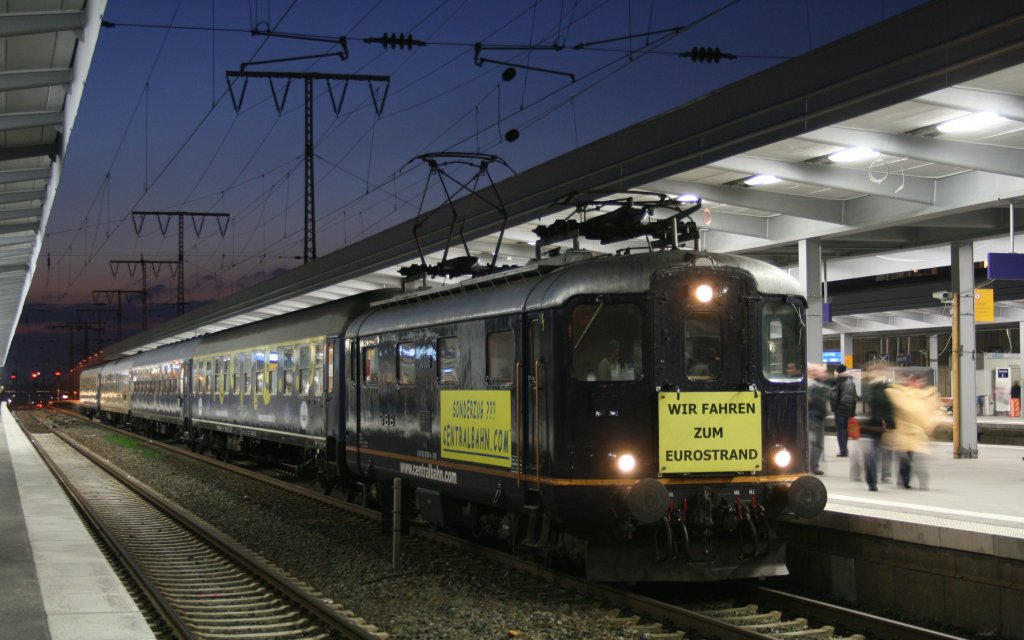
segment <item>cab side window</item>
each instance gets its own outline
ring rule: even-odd
[[[515,361],[515,339],[512,331],[502,331],[504,332],[490,333],[487,337],[487,379],[489,384],[512,384]]]
[[[457,337],[438,338],[437,345],[437,375],[439,384],[457,384],[459,381],[459,345]]]
[[[363,348],[362,370],[363,382],[367,385],[378,385],[379,377],[378,347],[373,346]]]

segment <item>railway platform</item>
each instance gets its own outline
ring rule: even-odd
[[[0,541],[0,582],[3,594],[0,598],[0,640],[141,640],[154,637],[149,625],[80,520],[64,492],[15,421],[6,404],[0,402]]]
[[[895,463],[891,482],[878,484],[878,491],[869,491],[864,479],[852,480],[850,460],[856,461],[858,442],[851,442],[851,457],[839,458],[836,438],[827,436],[822,478],[828,491],[827,511],[813,519],[796,521],[787,529],[791,536],[787,560],[791,579],[812,594],[829,596],[859,608],[896,613],[905,619],[940,620],[956,628],[989,637],[1024,640],[1024,499],[1024,446],[979,443],[977,459],[953,459],[951,442],[933,441],[929,455],[914,460],[927,470],[927,481],[912,475],[910,490],[898,486]]]

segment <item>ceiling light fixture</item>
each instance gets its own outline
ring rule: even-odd
[[[852,147],[828,155],[828,160],[835,163],[845,163],[861,161],[879,157],[879,152],[866,147]]]
[[[696,194],[689,193],[678,196],[677,201],[683,203],[696,203],[700,198]]]
[[[766,174],[759,174],[744,180],[744,184],[751,186],[762,186],[776,183],[780,181],[778,177]]]
[[[961,133],[977,131],[993,127],[1007,120],[996,113],[990,112],[978,112],[955,118],[939,124],[937,128],[940,132],[947,133]]]

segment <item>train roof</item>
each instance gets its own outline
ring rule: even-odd
[[[349,331],[363,334],[428,325],[444,324],[470,317],[498,316],[559,306],[578,295],[643,293],[648,290],[655,271],[673,267],[716,268],[746,273],[753,280],[758,291],[767,294],[803,296],[799,283],[785,272],[769,264],[748,257],[684,250],[674,250],[613,256],[581,252],[570,252],[553,259],[537,261],[523,267],[465,281],[453,286],[419,291],[386,299],[374,305],[375,312],[362,325]],[[414,303],[417,307],[414,314],[407,308]]]
[[[373,301],[392,296],[394,291],[385,289],[363,293],[239,327],[204,336],[195,351],[194,356],[211,355],[252,348],[256,345],[270,346],[301,339],[341,334],[354,318],[368,310]]]
[[[160,349],[143,352],[134,355],[131,366],[136,367],[160,364],[176,360],[184,360],[192,357],[199,347],[203,338],[198,337],[193,339],[166,346]]]

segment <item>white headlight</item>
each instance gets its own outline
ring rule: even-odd
[[[695,291],[695,296],[700,303],[707,303],[712,299],[714,291],[710,285],[706,284],[700,284]]]
[[[773,453],[773,463],[779,468],[785,468],[789,466],[792,461],[792,457],[789,451],[785,449],[779,449]]]
[[[634,456],[630,454],[625,454],[617,457],[617,465],[620,471],[626,473],[633,471],[636,465],[636,460]]]

